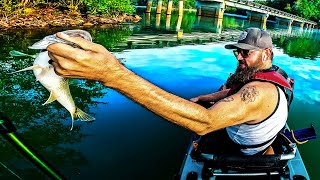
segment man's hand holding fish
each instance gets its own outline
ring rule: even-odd
[[[123,71],[118,71],[123,68],[123,67],[117,59],[106,49],[101,45],[91,42],[79,37],[72,37],[67,35],[63,33],[57,33],[57,38],[58,37],[75,44],[83,49],[75,48],[66,44],[58,43],[49,46],[48,49],[50,58],[53,60],[52,65],[54,66],[56,73],[64,77],[76,78],[92,80],[96,80],[102,82],[103,84],[108,83],[108,84],[117,79],[117,75],[122,75],[122,73],[115,73],[115,71],[121,72]]]

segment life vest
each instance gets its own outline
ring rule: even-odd
[[[228,96],[234,94],[240,90],[244,85],[250,82],[255,81],[269,82],[274,84],[279,87],[283,90],[286,96],[286,98],[288,102],[288,107],[289,107],[292,101],[293,97],[294,79],[290,78],[286,73],[286,72],[274,64],[271,68],[265,70],[259,71],[253,75],[251,79],[248,81],[244,83],[239,83],[231,85],[226,84],[227,88],[231,88],[230,89],[227,95]]]

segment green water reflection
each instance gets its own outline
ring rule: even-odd
[[[319,40],[311,38],[308,36],[302,36],[300,37],[292,38],[288,40],[288,38],[284,37],[275,38],[274,37],[273,42],[276,46],[281,47],[284,51],[284,53],[289,55],[290,56],[298,58],[306,58],[314,60],[315,58],[319,57],[319,53],[320,45]]]
[[[34,54],[38,52],[27,48],[32,44],[45,36],[65,29],[48,29],[44,30],[36,29],[31,30],[24,30],[4,31],[0,32],[0,42],[2,42],[0,49],[0,110],[6,114],[14,123],[19,130],[19,133],[37,150],[64,173],[74,177],[79,175],[79,168],[88,165],[88,160],[76,146],[76,145],[91,135],[83,131],[81,123],[76,123],[74,130],[70,132],[70,114],[58,103],[42,106],[49,96],[48,91],[36,81],[32,72],[23,72],[15,75],[9,73],[32,65],[33,58],[14,58],[9,56],[9,51],[16,50],[30,54]],[[175,13],[172,14],[169,27],[166,21],[167,16],[162,13],[160,24],[156,25],[156,17],[153,12],[150,17],[150,22],[146,21],[146,15],[141,15],[145,18],[139,23],[134,25],[130,24],[113,27],[96,27],[87,29],[92,35],[95,42],[102,44],[107,48],[114,52],[129,48],[127,41],[132,36],[139,36],[143,34],[145,38],[152,35],[164,33],[176,34],[177,26],[180,17]],[[319,56],[319,32],[305,32],[299,37],[295,37],[279,36],[274,38],[274,44],[290,56],[298,58],[315,59]],[[108,95],[105,87],[95,82],[79,80],[70,80],[70,86],[71,92],[75,100],[75,102],[80,108],[94,116],[94,112],[90,112],[90,109],[109,102],[101,99]],[[36,170],[32,165],[25,160],[8,144],[1,139],[0,161],[5,163],[16,173],[27,179],[44,179],[43,175]],[[180,28],[185,33],[189,33],[202,32],[204,37],[208,32],[214,32],[210,19],[198,21],[194,11],[186,11],[183,16]],[[225,17],[223,24],[223,32],[226,37],[231,30],[239,30],[251,25],[244,18]],[[12,175],[4,168],[0,168],[0,177],[4,179],[14,179]],[[285,28],[274,28],[269,30],[275,33],[279,32],[285,35]],[[306,164],[313,170],[309,172],[311,177],[317,177],[316,173],[312,164]],[[311,147],[310,145],[300,148],[305,152],[310,151]],[[181,45],[181,43],[168,43],[168,46],[174,46]],[[219,41],[225,40],[219,36]],[[205,41],[199,41],[200,45]],[[273,27],[272,24],[267,27]],[[198,43],[195,40],[193,44]]]

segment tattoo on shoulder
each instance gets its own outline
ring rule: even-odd
[[[229,102],[234,100],[234,98],[232,97],[227,97],[225,98],[220,100],[220,102]]]
[[[256,98],[259,94],[259,93],[256,88],[255,86],[249,86],[247,87],[246,87],[243,89],[242,90],[240,93],[241,100],[245,102],[247,105],[250,102],[254,102]]]

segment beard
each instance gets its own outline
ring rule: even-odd
[[[237,67],[237,68],[232,76],[227,80],[227,84],[230,85],[241,83],[244,83],[248,81],[252,78],[254,74],[260,70],[263,65],[262,61],[258,61],[250,67],[243,61],[245,67],[241,67],[240,61],[239,63]]]

